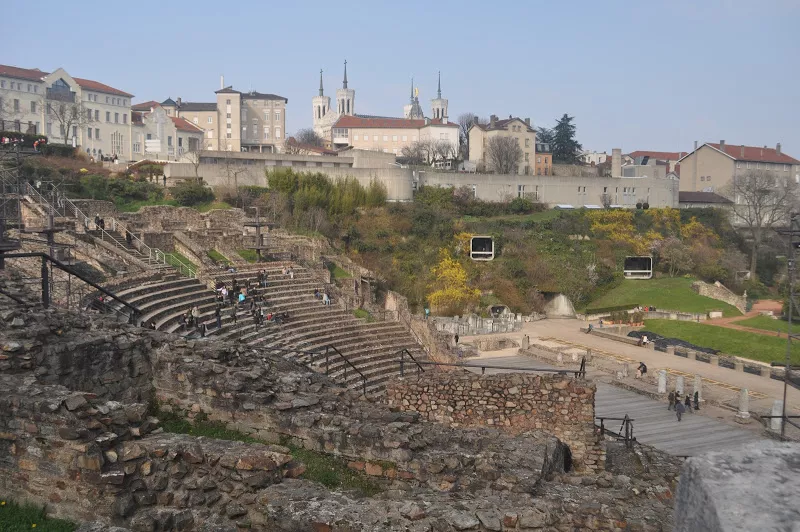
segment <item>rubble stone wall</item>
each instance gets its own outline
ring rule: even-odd
[[[542,430],[556,436],[570,447],[573,462],[577,468],[601,469],[603,460],[601,447],[594,429],[594,401],[596,386],[591,383],[561,375],[506,374],[494,375],[479,375],[467,372],[427,372],[393,380],[387,385],[387,400],[390,407],[417,412],[425,419],[456,427],[470,427],[491,426],[516,435],[531,430]]]
[[[725,302],[735,307],[743,313],[746,312],[746,297],[737,295],[720,283],[709,284],[702,281],[696,281],[692,283],[692,289],[700,295]]]
[[[421,421],[418,413],[392,411],[384,405],[361,400],[356,393],[329,386],[324,376],[309,372],[273,355],[267,356],[256,350],[215,346],[212,350],[200,343],[176,341],[167,349],[159,349],[156,376],[156,397],[162,406],[195,415],[202,413],[210,419],[224,422],[228,427],[276,444],[286,437],[295,445],[336,455],[348,460],[351,468],[365,471],[368,475],[390,479],[414,480],[434,486],[443,491],[472,491],[484,487],[500,490],[531,489],[547,474],[563,470],[565,446],[551,435],[535,431],[522,436],[509,435],[492,428],[461,430]]]

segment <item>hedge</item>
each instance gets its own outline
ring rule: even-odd
[[[597,314],[608,313],[623,310],[631,310],[640,305],[636,303],[631,303],[627,304],[605,307],[587,308],[585,312],[587,314]]]
[[[50,156],[70,157],[74,157],[75,153],[75,148],[69,145],[59,144],[47,144],[39,148],[39,150],[42,154]]]

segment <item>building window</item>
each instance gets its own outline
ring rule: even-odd
[[[99,140],[100,138],[100,130],[99,128],[95,128],[95,139]]]
[[[27,84],[27,92],[31,92],[32,88],[31,84]]]
[[[388,141],[388,135],[383,135],[383,141],[386,142]]]
[[[749,169],[751,168],[751,163],[748,161],[746,164],[746,168]]]
[[[94,113],[94,119],[95,121],[99,121],[99,110],[95,110]]]
[[[788,172],[789,170],[789,165],[784,164],[783,167],[784,172]]]
[[[207,119],[207,123],[209,124],[213,123],[213,120],[211,116],[210,115]]]
[[[275,111],[275,121],[280,121],[281,114],[280,111]]]
[[[525,153],[524,155],[524,159],[527,163],[529,160],[529,153]]]
[[[275,137],[276,139],[280,139],[281,137],[281,129],[278,127],[276,127],[275,130]]]
[[[356,141],[360,140],[359,139],[359,135],[355,134],[353,136],[353,140]]]
[[[115,123],[119,123],[119,113],[114,113],[114,121]]]
[[[110,100],[110,99],[107,95],[105,98],[105,103],[108,104],[109,104]]]
[[[397,135],[393,135],[392,139],[395,143],[396,142],[398,141],[398,137]]]
[[[761,163],[759,162],[756,163],[756,168],[759,169],[761,168]]]
[[[13,104],[13,108],[15,112],[19,112],[20,110],[20,103],[19,99],[14,99]]]
[[[208,132],[208,138],[211,139],[213,138],[213,132],[214,131],[210,130]]]
[[[111,113],[107,111],[106,114],[106,119],[105,117],[106,122],[110,122],[111,120]]]
[[[171,147],[173,144],[172,140],[172,136],[169,136],[168,135],[167,140],[168,147]]]
[[[530,139],[526,138],[525,141],[525,147],[528,148],[529,148],[530,144]]]
[[[196,116],[194,117],[193,118],[193,122],[196,126],[198,124],[199,120],[197,116]]]
[[[5,80],[0,80],[0,89],[4,89],[6,84]]]
[[[227,105],[231,105],[231,100],[229,99],[227,99],[226,102]]]
[[[373,137],[373,141],[376,142],[379,140],[379,136],[378,135],[374,135]]]
[[[226,117],[229,121],[231,118],[231,113],[227,113],[226,116]]]
[[[36,113],[36,102],[30,102],[30,105],[31,113]]]
[[[87,128],[87,137],[88,139],[92,139],[92,128]]]
[[[537,157],[537,158],[536,162],[539,163],[541,163],[541,157]]]
[[[711,180],[711,176],[707,176],[706,179],[707,182],[710,182]]]
[[[741,162],[737,161],[736,166],[738,168],[742,168],[742,166]]]
[[[182,137],[178,137],[178,147],[182,147],[183,145],[183,139]]]
[[[87,109],[87,120],[90,121],[92,120],[92,111],[91,109]]]
[[[704,182],[705,180],[705,176],[701,176],[701,182]]]
[[[264,135],[264,139],[267,140],[270,138],[270,130],[269,126],[265,126],[263,127]]]
[[[73,126],[72,129],[72,136],[74,137],[78,137],[77,126]]]
[[[407,135],[403,135],[402,137],[402,141],[406,143],[408,138]]]

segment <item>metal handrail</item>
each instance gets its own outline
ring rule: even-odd
[[[400,311],[396,311],[399,319],[398,321],[402,321],[407,327],[409,331],[428,356],[430,356],[430,351],[427,346],[420,338],[414,330],[409,320],[406,319]]]
[[[425,371],[421,364],[416,360],[407,348],[401,350],[396,354],[400,354],[400,375],[403,376],[404,374],[404,359],[407,354],[416,365],[418,369],[418,373]]]
[[[367,380],[364,374],[346,357],[333,345],[326,346],[324,354],[325,358],[325,371],[327,376],[329,373],[329,353],[331,350],[337,354],[354,370],[362,377],[363,393],[366,397],[367,384]],[[344,373],[344,380],[347,381],[347,366],[345,366]]]
[[[626,414],[623,418],[615,417],[596,417],[595,419],[600,420],[600,436],[604,437],[606,433],[612,434],[618,438],[624,440],[626,446],[630,447],[637,441],[633,434],[633,419]],[[613,431],[605,428],[605,420],[614,421],[621,421],[622,423],[618,432]]]
[[[516,371],[543,372],[564,375],[572,372],[566,369],[552,368],[536,368],[518,367],[494,365],[485,365],[456,363],[448,363],[429,361],[414,361],[419,365],[442,366],[465,368],[481,368],[483,376],[486,369],[496,369]],[[576,370],[574,373],[578,373]]]

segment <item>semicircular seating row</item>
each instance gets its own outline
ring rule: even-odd
[[[170,274],[158,275],[150,282],[128,286],[121,284],[116,287],[118,296],[139,308],[142,313],[139,319],[147,324],[154,320],[157,330],[184,335],[179,318],[196,305],[200,313],[199,323],[207,325],[207,337],[278,350],[288,358],[309,366],[318,371],[327,372],[336,382],[362,392],[363,379],[349,364],[330,348],[335,348],[366,377],[368,396],[382,392],[387,381],[400,373],[400,351],[407,349],[418,360],[425,357],[422,348],[402,324],[392,321],[368,323],[335,304],[326,307],[314,294],[315,289],[322,290],[323,284],[307,269],[293,263],[294,279],[282,274],[283,263],[266,263],[249,270],[221,274],[215,278],[230,287],[234,278],[244,287],[248,278],[255,287],[259,269],[267,269],[268,287],[257,289],[267,303],[266,311],[276,313],[289,312],[288,323],[267,322],[258,327],[248,311],[249,305],[237,310],[235,322],[230,305],[222,308],[222,327],[217,330],[214,312],[217,305],[216,292],[196,279],[189,279]],[[406,358],[406,369],[410,371],[409,362]]]

